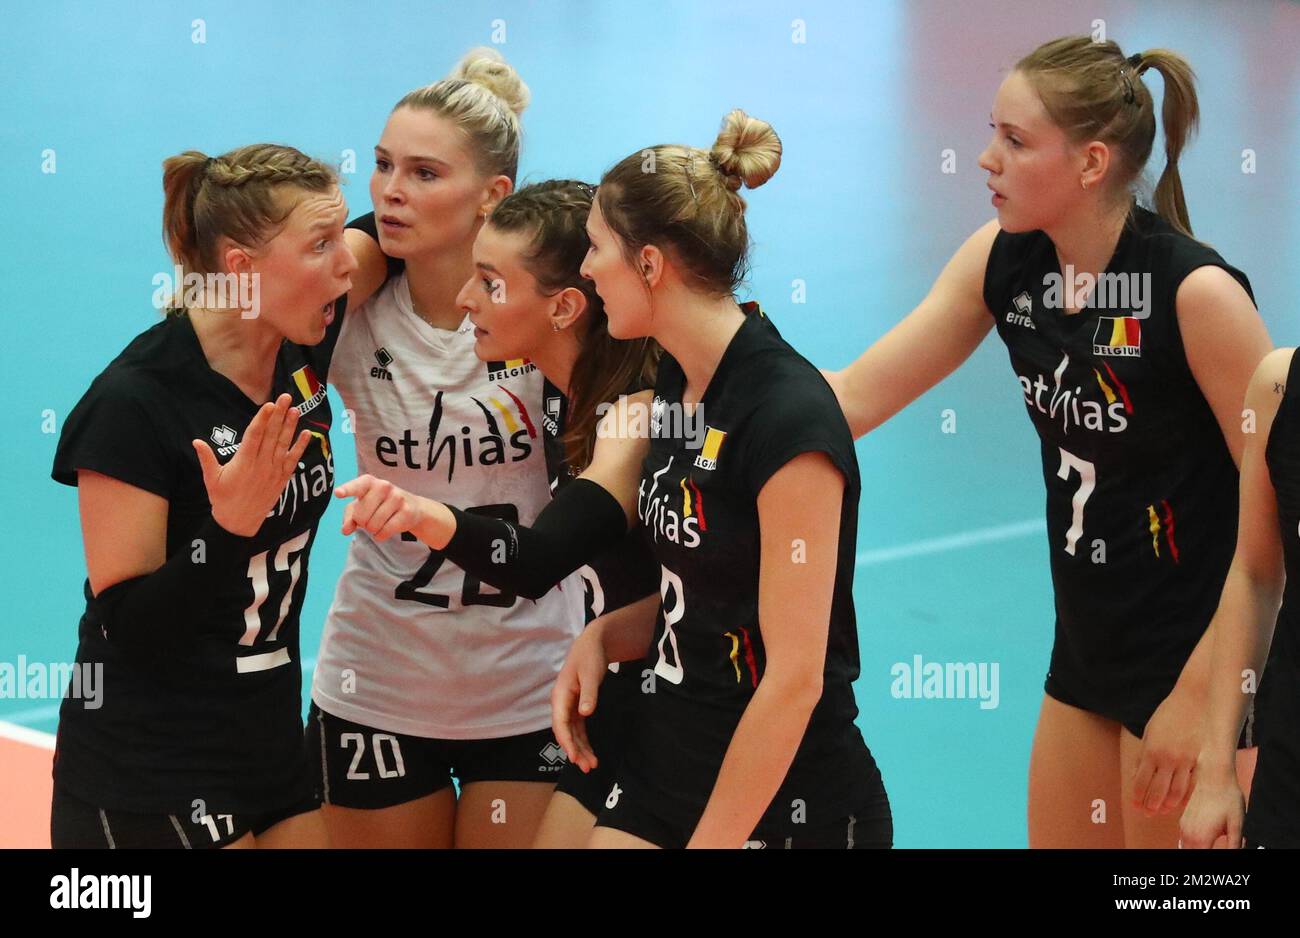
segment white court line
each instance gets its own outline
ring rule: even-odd
[[[857,566],[869,566],[905,558],[937,553],[1043,533],[1045,529],[1045,520],[1042,518],[977,529],[946,536],[918,541],[893,547],[860,551],[856,556]]]
[[[37,747],[46,749],[53,750],[55,745],[55,735],[35,730],[0,720],[0,738],[5,738]]]

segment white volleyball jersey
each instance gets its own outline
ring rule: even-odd
[[[425,737],[459,739],[496,738],[536,731],[550,726],[550,690],[571,643],[583,626],[583,583],[575,573],[536,602],[482,584],[408,534],[379,543],[363,530],[354,535],[325,625],[311,693],[316,704],[330,714],[383,730]],[[354,431],[359,473],[385,478],[408,491],[458,507],[530,524],[550,498],[542,422],[543,375],[528,361],[485,362],[475,357],[473,329],[467,318],[455,332],[433,328],[413,311],[406,274],[391,278],[368,303],[347,312],[329,375],[345,404]]]

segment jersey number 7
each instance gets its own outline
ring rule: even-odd
[[[1095,464],[1079,458],[1068,452],[1063,448],[1059,448],[1061,456],[1061,464],[1057,477],[1067,481],[1071,468],[1080,474],[1081,483],[1072,500],[1072,523],[1066,534],[1065,552],[1073,556],[1076,552],[1076,545],[1082,534],[1084,509],[1087,501],[1095,488],[1096,482]]]

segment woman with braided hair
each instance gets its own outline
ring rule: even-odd
[[[414,538],[375,539],[362,530],[353,539],[322,634],[307,733],[332,844],[347,847],[530,847],[565,760],[550,730],[550,687],[583,620],[583,584],[577,575],[531,599],[488,586]],[[431,498],[453,501],[483,515],[530,523],[550,497],[545,450],[544,376],[522,355],[484,361],[476,357],[474,331],[456,297],[474,273],[473,244],[489,213],[514,188],[528,87],[494,49],[473,49],[448,78],[408,93],[393,107],[378,143],[370,189],[375,214],[355,221],[348,235],[363,269],[384,274],[384,254],[392,260],[388,281],[365,303],[350,309],[338,342],[332,378],[352,418],[360,471]]]
[[[1241,411],[1251,375],[1272,346],[1244,274],[1192,235],[1177,162],[1199,115],[1191,70],[1177,53],[1155,48],[1126,58],[1116,43],[1083,36],[1051,40],[1020,60],[998,89],[992,113],[993,138],[980,158],[998,215],[961,245],[919,306],[843,371],[830,376],[856,436],[869,432],[953,371],[994,327],[1006,346],[1041,447],[1056,618],[1055,637],[1029,768],[1028,830],[1030,847],[1174,847],[1201,740],[1216,610],[1236,541],[1238,470],[1248,431]],[[1137,205],[1132,189],[1148,160],[1157,126],[1153,99],[1141,76],[1151,68],[1164,77],[1163,127],[1167,162],[1154,193],[1155,213]],[[1252,755],[1242,751],[1235,766],[1248,778]],[[1252,746],[1249,720],[1240,748]]]
[[[322,389],[356,264],[342,239],[346,208],[333,169],[287,146],[248,145],[211,159],[192,150],[164,161],[164,239],[184,276],[165,318],[133,340],[94,381],[63,425],[52,477],[78,488],[88,576],[76,659],[80,666],[102,667],[102,706],[91,710],[69,695],[62,703],[55,756],[51,831],[53,847],[302,847],[327,845],[302,734],[298,627],[312,542],[331,490],[330,407]]]

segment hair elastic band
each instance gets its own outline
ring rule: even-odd
[[[1120,66],[1120,75],[1125,87],[1124,96],[1126,104],[1135,104],[1136,97],[1130,76],[1130,70],[1134,76],[1140,76],[1142,69],[1142,63],[1143,53],[1136,53],[1124,60],[1124,64]]]

